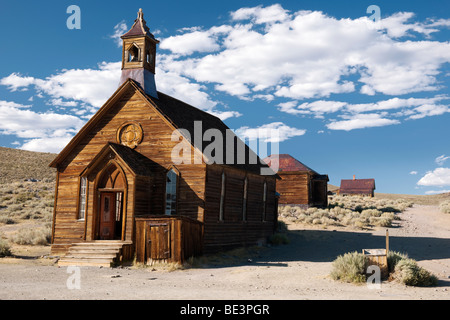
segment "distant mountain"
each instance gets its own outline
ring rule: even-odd
[[[38,180],[55,180],[56,176],[56,171],[54,168],[50,168],[49,165],[56,156],[57,154],[36,152],[0,147],[0,184],[29,180],[33,181]]]
[[[332,185],[333,184],[328,184],[328,191],[335,192],[338,190],[339,190],[340,187]]]

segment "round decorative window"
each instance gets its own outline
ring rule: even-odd
[[[131,148],[135,148],[142,142],[143,136],[143,130],[140,124],[136,122],[127,122],[122,125],[117,131],[117,143],[127,146]]]

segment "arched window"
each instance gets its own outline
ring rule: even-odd
[[[221,182],[221,190],[220,201],[219,216],[219,220],[222,221],[224,220],[224,211],[225,195],[226,181],[226,177],[225,172],[222,173]]]
[[[248,189],[248,178],[246,177],[244,181],[243,198],[242,215],[242,220],[245,221],[247,220],[247,207]]]
[[[177,184],[178,176],[176,172],[172,169],[166,173],[166,201],[165,214],[167,215],[171,215],[176,214],[177,192]]]

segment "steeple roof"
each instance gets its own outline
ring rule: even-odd
[[[144,19],[144,15],[142,9],[139,9],[138,16],[130,30],[121,37],[122,39],[130,37],[143,36],[147,36],[156,41],[157,41],[154,36],[150,31],[149,27],[146,25],[146,21]]]

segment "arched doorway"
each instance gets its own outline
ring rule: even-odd
[[[118,165],[114,163],[110,163],[100,174],[97,186],[97,192],[99,200],[96,230],[96,238],[100,240],[123,240],[124,220],[125,199],[127,183],[124,173]]]

